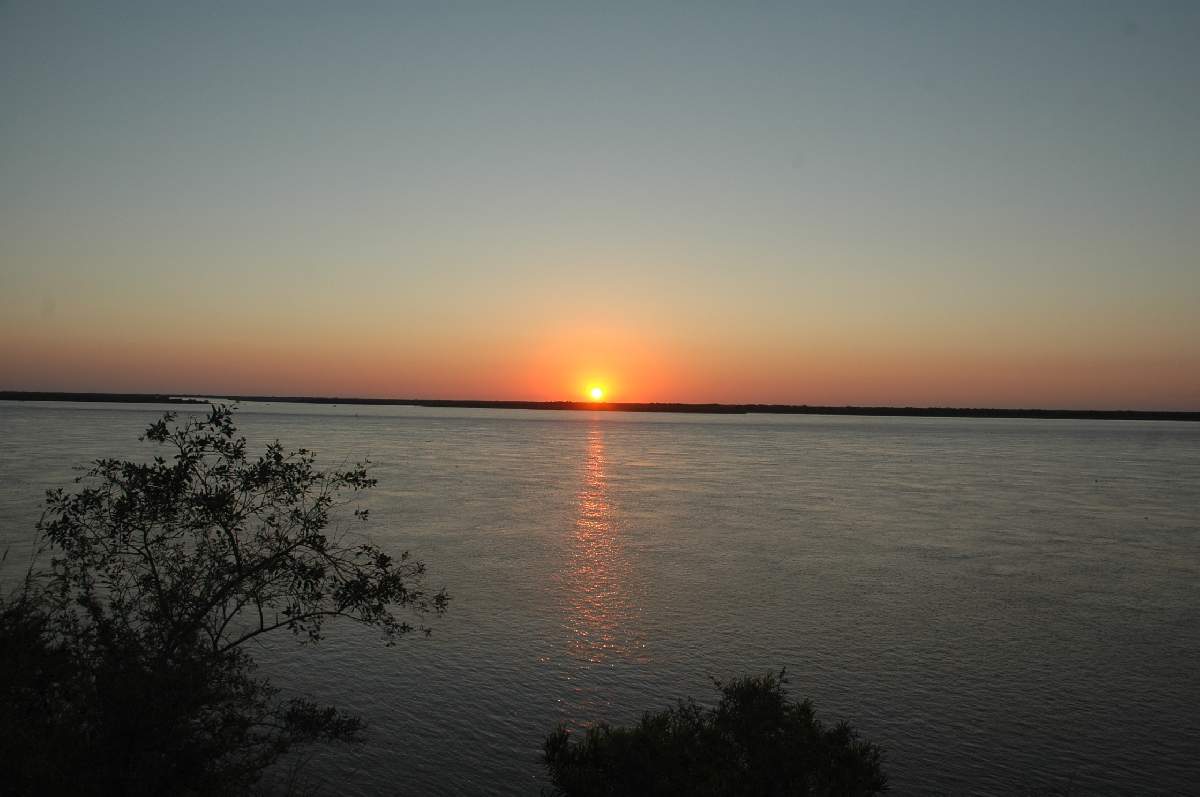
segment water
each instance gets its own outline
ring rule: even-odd
[[[256,653],[275,681],[363,713],[371,725],[366,746],[318,753],[300,776],[344,794],[537,793],[544,783],[539,757],[541,740],[557,723],[626,722],[686,695],[711,700],[710,678],[787,668],[794,694],[812,696],[823,718],[849,720],[885,749],[895,792],[1009,793],[1070,786],[1076,793],[1195,792],[1200,732],[1200,425],[1157,422],[652,415],[247,404],[238,421],[255,446],[271,438],[317,450],[327,466],[370,456],[379,485],[369,499],[375,540],[426,561],[432,587],[446,586],[454,601],[432,637],[383,648],[372,633],[343,625],[318,647],[297,651],[288,639]],[[8,571],[24,561],[44,488],[68,483],[72,465],[97,456],[145,456],[135,437],[163,408],[141,405],[1,404],[0,415],[0,541],[11,546]]]

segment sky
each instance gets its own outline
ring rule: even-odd
[[[1200,410],[1200,2],[1165,2],[485,3],[63,3],[0,1],[0,389],[549,400],[580,399],[596,384],[614,401],[739,402]]]

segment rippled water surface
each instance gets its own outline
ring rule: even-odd
[[[375,540],[427,562],[432,586],[446,586],[454,601],[432,637],[383,648],[372,634],[342,626],[316,649],[279,645],[257,651],[264,670],[280,683],[363,713],[371,725],[365,747],[321,753],[300,772],[335,794],[539,793],[541,740],[556,723],[626,722],[687,695],[710,699],[709,679],[786,667],[794,693],[811,696],[824,718],[849,720],[884,747],[895,792],[1011,793],[1070,784],[1076,793],[1195,792],[1200,731],[1200,425],[1151,422],[652,415],[247,404],[238,421],[254,446],[271,439],[315,449],[328,466],[369,457],[380,484],[368,500]],[[43,490],[68,483],[74,464],[100,456],[145,456],[135,437],[165,407],[0,402],[0,542],[9,547],[8,572],[26,560]]]

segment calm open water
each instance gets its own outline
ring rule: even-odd
[[[296,650],[289,640],[258,653],[263,669],[279,683],[361,712],[371,723],[366,746],[318,754],[300,775],[341,794],[537,793],[543,785],[539,744],[555,723],[628,722],[681,696],[711,699],[709,678],[787,668],[794,694],[812,697],[822,717],[849,720],[885,748],[894,791],[999,794],[1071,786],[1075,793],[1196,793],[1200,767],[1200,423],[610,414],[291,405],[245,405],[238,422],[254,445],[272,439],[315,449],[328,466],[369,456],[380,484],[369,498],[374,539],[426,561],[432,586],[447,586],[454,601],[432,637],[383,648],[374,635],[343,624],[319,647]],[[75,464],[100,456],[144,457],[136,437],[163,406],[0,402],[0,547],[9,546],[8,573],[25,562],[44,488],[68,484]]]

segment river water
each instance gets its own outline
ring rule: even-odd
[[[276,683],[362,713],[370,724],[367,744],[319,752],[298,770],[301,782],[338,794],[538,793],[544,785],[539,745],[555,724],[624,723],[685,696],[712,701],[711,679],[786,668],[793,694],[813,698],[820,717],[847,720],[884,747],[894,793],[1007,794],[1069,788],[1075,793],[1195,792],[1200,764],[1200,424],[1157,422],[778,416],[719,416],[249,404],[236,417],[253,448],[273,439],[314,449],[327,467],[369,457],[379,484],[368,497],[373,540],[427,562],[430,587],[447,587],[453,602],[430,638],[409,637],[386,649],[370,631],[338,625],[319,647],[296,649],[289,637],[253,652]],[[7,575],[27,562],[44,489],[68,484],[78,463],[101,456],[145,457],[150,449],[135,438],[166,406],[0,402],[0,547],[8,547]]]

